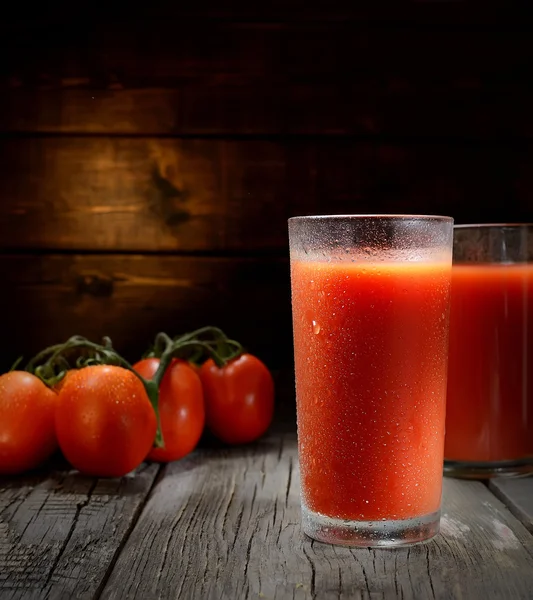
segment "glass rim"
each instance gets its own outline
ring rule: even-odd
[[[496,228],[500,229],[505,228],[516,228],[516,229],[524,227],[529,228],[533,227],[533,222],[496,222],[492,223],[482,223],[460,224],[455,224],[453,229],[469,229],[492,228]]]
[[[366,219],[373,220],[377,220],[381,219],[386,220],[423,220],[447,223],[453,223],[454,218],[450,216],[438,215],[414,214],[404,214],[400,213],[396,214],[382,213],[369,213],[367,214],[345,214],[323,215],[311,215],[293,216],[288,219],[289,222],[297,221],[326,219],[331,220],[361,220]]]

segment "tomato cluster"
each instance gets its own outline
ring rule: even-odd
[[[228,340],[218,338],[216,345],[189,336],[172,341],[165,335],[165,348],[154,351],[131,367],[110,348],[73,338],[63,346],[52,347],[39,355],[47,357],[47,363],[36,368],[30,361],[28,371],[12,371],[0,376],[0,474],[15,474],[38,467],[59,448],[72,466],[85,474],[103,477],[117,477],[127,474],[145,460],[168,462],[180,459],[195,449],[206,426],[214,435],[227,444],[249,443],[265,433],[272,421],[274,405],[274,386],[271,374],[261,361],[238,346],[236,351],[228,352]],[[70,351],[79,346],[91,350],[90,359],[78,359],[74,368],[64,369],[65,359],[57,360],[63,349]],[[175,356],[191,354],[191,349],[196,360],[203,356],[200,364]],[[62,365],[60,378],[55,371],[57,364]],[[226,348],[226,356],[221,358],[220,347]]]

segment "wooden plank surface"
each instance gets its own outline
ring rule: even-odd
[[[4,44],[4,56],[0,58],[0,130],[76,133],[209,134],[285,134],[312,133],[381,135],[486,137],[499,136],[531,137],[533,127],[530,110],[533,88],[528,75],[533,53],[528,30],[516,15],[518,30],[450,27],[366,27],[360,22],[305,23],[270,20],[264,23],[154,18],[100,23],[89,20],[71,27],[63,23],[33,22],[5,25],[0,45]],[[464,14],[464,4],[456,12]]]
[[[180,140],[101,138],[0,139],[0,153],[3,157],[0,167],[0,246],[14,248],[96,249],[118,251],[265,249],[287,247],[287,218],[304,210],[303,204],[313,211],[313,177],[308,170],[310,149],[301,144],[293,148],[278,143]]]
[[[215,140],[105,137],[0,138],[0,248],[11,250],[26,249],[125,251],[281,251],[288,249],[287,218],[299,214],[383,212],[452,214],[458,222],[514,221],[533,221],[533,206],[531,202],[533,154],[527,147],[495,144],[379,143],[332,139],[271,141],[261,140]]]
[[[0,131],[81,134],[206,135],[291,135],[311,134],[379,136],[405,136],[409,138],[532,138],[533,120],[529,108],[533,101],[533,87],[522,81],[498,81],[498,75],[479,73],[466,78],[452,74],[428,82],[412,74],[366,76],[337,83],[324,81],[298,84],[256,77],[234,82],[204,81],[176,84],[172,87],[124,88],[122,84],[110,84],[103,88],[88,78],[64,78],[52,85],[25,84],[18,80],[0,90]]]
[[[118,350],[132,361],[138,360],[160,330],[174,335],[207,325],[220,326],[260,357],[273,369],[292,364],[292,336],[288,261],[283,259],[257,258],[212,258],[147,255],[30,255],[0,255],[0,281],[3,289],[11,291],[0,298],[2,314],[11,316],[2,323],[2,346],[0,361],[5,369],[21,354],[27,357],[47,346],[79,333],[98,341],[104,335],[110,335]]]
[[[230,599],[236,598],[361,599],[495,599],[530,599],[533,594],[533,537],[481,483],[445,479],[442,534],[430,543],[405,549],[385,550],[348,549],[315,543],[303,537],[300,530],[299,477],[295,435],[287,434],[282,438],[271,436],[254,446],[223,451],[204,449],[177,463],[167,466],[118,560],[101,596],[105,600],[128,598],[183,598]]]
[[[529,531],[533,533],[533,478],[495,478],[490,480],[489,487],[493,493],[507,505],[509,509],[524,525]]]
[[[90,599],[96,597],[110,568],[132,527],[157,475],[158,465],[143,465],[135,473],[121,479],[101,480],[81,476],[75,471],[54,471],[49,477],[38,474],[21,478],[0,479],[0,598],[4,600],[77,598]]]

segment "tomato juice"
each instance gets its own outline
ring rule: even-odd
[[[529,373],[533,373],[533,264],[475,264],[454,264],[452,271],[452,292],[450,330],[449,372],[446,425],[445,458],[449,460],[478,462],[515,460],[533,456],[533,388],[528,383]]]
[[[449,261],[421,262],[366,262],[305,260],[297,259],[291,262],[292,298],[302,502],[307,510],[338,519],[364,521],[407,519],[439,511],[441,499],[447,364],[450,277],[451,265]]]

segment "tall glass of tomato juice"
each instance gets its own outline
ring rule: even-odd
[[[334,544],[357,546],[403,546],[432,538],[439,530],[442,482],[453,218],[436,216],[355,215],[341,216],[296,217],[289,220],[292,302],[303,532],[314,539]]]
[[[533,472],[533,389],[529,374],[533,372],[533,224],[513,224],[456,225],[454,232],[448,387],[445,450],[445,473],[453,476],[480,478],[502,475],[521,475]]]

